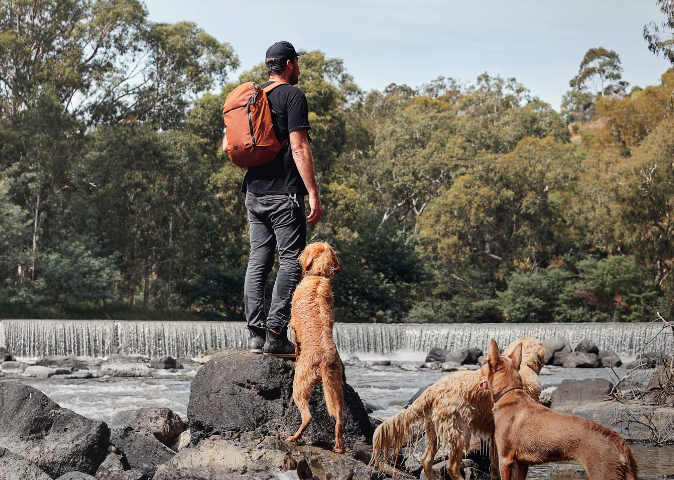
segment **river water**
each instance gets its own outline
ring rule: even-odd
[[[672,336],[656,335],[660,328],[657,324],[471,324],[399,325],[336,324],[334,334],[336,343],[345,362],[347,381],[374,410],[372,415],[383,420],[395,415],[417,390],[434,382],[444,375],[441,371],[425,369],[410,370],[422,363],[428,351],[435,346],[451,349],[477,346],[485,351],[490,338],[494,338],[503,346],[522,336],[531,336],[542,339],[564,336],[572,347],[585,337],[594,340],[600,348],[617,352],[625,363],[645,351],[673,351]],[[175,357],[192,357],[211,349],[243,347],[248,339],[244,324],[233,322],[175,322],[3,320],[0,324],[0,344],[28,363],[43,355],[85,355],[106,357],[113,353],[138,353],[150,356],[171,355]],[[190,385],[199,365],[186,365],[177,373],[162,373],[150,378],[106,378],[79,380],[0,379],[0,381],[19,381],[39,389],[59,404],[87,417],[110,422],[119,411],[155,406],[170,408],[185,418],[190,394]],[[640,460],[641,477],[645,478],[674,473],[674,445],[662,448],[633,446]],[[568,369],[548,367],[552,375],[540,376],[543,387],[558,385],[564,379],[604,378],[615,380],[614,373],[606,369]],[[532,468],[528,478],[544,480],[549,472],[545,466]],[[391,366],[372,365],[373,360],[391,359]],[[626,375],[625,369],[616,369],[619,376]]]
[[[64,380],[4,379],[0,381],[17,381],[37,388],[61,405],[87,417],[110,422],[118,412],[146,407],[169,407],[186,419],[191,382],[198,369],[199,365],[187,365],[185,369],[176,373],[165,373],[152,378],[105,378],[82,380]],[[394,416],[417,390],[436,381],[445,374],[437,370],[421,369],[414,371],[404,370],[420,362],[394,360],[390,366],[378,366],[362,359],[356,360],[345,355],[347,381],[368,405],[375,409],[372,415],[377,418],[384,419]],[[658,448],[635,445],[634,448],[640,460],[640,470],[642,478],[660,478],[665,474],[674,474],[674,446]],[[557,385],[564,379],[603,378],[614,379],[613,372],[606,369],[566,369],[559,367],[548,367],[552,375],[540,376],[543,387]],[[549,476],[549,466],[540,466],[531,468],[528,479],[543,480]],[[625,369],[616,369],[618,375],[625,375]],[[379,354],[368,360],[381,359]]]

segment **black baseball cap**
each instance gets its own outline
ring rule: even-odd
[[[297,57],[305,54],[307,52],[296,52],[294,47],[290,42],[284,41],[279,41],[269,47],[266,53],[266,58],[273,58],[279,60],[291,60]]]

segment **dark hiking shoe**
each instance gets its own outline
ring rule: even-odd
[[[266,340],[263,347],[263,354],[283,358],[295,358],[295,345],[287,339],[287,331],[284,327],[279,333],[271,329],[267,329]]]
[[[249,327],[249,335],[248,348],[250,352],[259,354],[263,354],[263,347],[265,343],[265,330],[254,327]]]

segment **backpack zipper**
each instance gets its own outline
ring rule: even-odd
[[[250,101],[247,106],[248,116],[250,132],[252,141],[252,145],[255,146],[255,139],[253,129],[251,114],[250,107]]]
[[[255,103],[258,92],[260,88],[258,85],[254,84],[251,88],[253,88],[254,92],[249,101],[247,105],[247,109],[248,115],[249,125],[253,147],[257,146],[256,145],[253,129],[251,113],[250,109],[251,105]]]

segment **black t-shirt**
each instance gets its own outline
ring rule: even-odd
[[[308,193],[294,160],[289,141],[281,149],[273,161],[263,165],[249,168],[243,182],[241,191],[259,194],[297,194],[304,197]],[[289,134],[295,131],[303,129],[309,130],[308,111],[306,96],[299,88],[287,84],[277,86],[268,95],[275,134],[279,142],[289,138]],[[263,89],[273,82],[267,82],[262,85]]]

